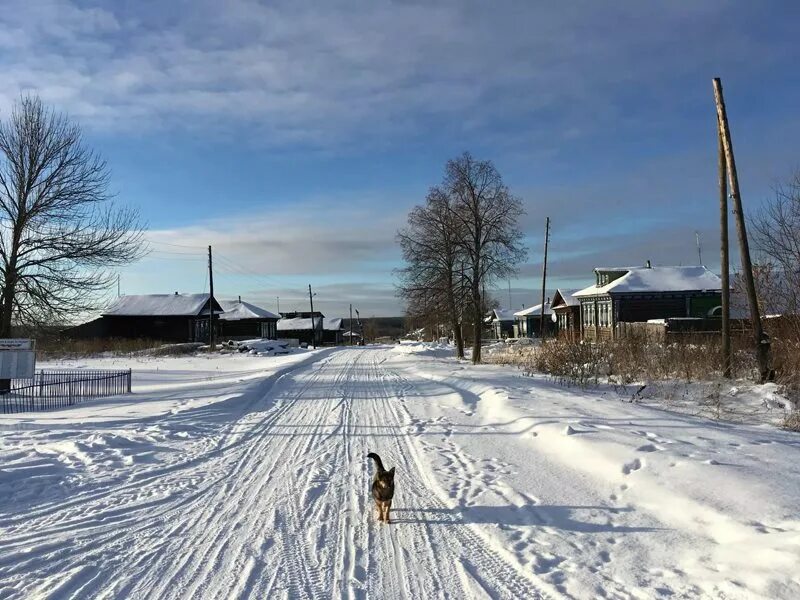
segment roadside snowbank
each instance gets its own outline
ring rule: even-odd
[[[559,568],[543,569],[541,555],[520,553],[519,560],[530,563],[575,597],[596,597],[597,568],[620,585],[627,595],[650,597],[655,588],[681,597],[772,598],[800,598],[800,513],[796,498],[800,483],[800,436],[765,425],[734,424],[666,410],[662,407],[625,402],[611,389],[585,391],[558,386],[544,377],[523,377],[513,367],[471,366],[417,350],[414,361],[405,361],[407,353],[397,352],[395,366],[403,365],[409,376],[424,377],[451,390],[432,403],[414,403],[415,425],[420,432],[441,423],[442,441],[432,445],[429,457],[445,456],[435,471],[452,475],[451,502],[481,519],[496,507],[510,504],[526,515],[520,524],[542,524],[558,530],[573,530],[572,539],[549,539],[546,551]],[[487,478],[486,464],[494,466],[489,474],[497,480],[494,486],[470,484],[453,464],[468,465],[471,455],[491,462],[473,465],[471,478]],[[502,533],[511,549],[524,530],[513,527]],[[591,517],[588,523],[576,524],[576,514]],[[553,506],[571,507],[562,511],[547,510]],[[606,582],[601,588],[606,595],[611,589]],[[583,547],[578,556],[573,544]]]
[[[185,356],[163,357],[144,356],[87,358],[41,362],[36,367],[59,369],[132,369],[132,395],[88,401],[71,408],[42,412],[0,415],[0,429],[22,424],[52,424],[79,420],[83,422],[97,422],[113,420],[134,420],[172,414],[224,400],[236,395],[231,389],[251,381],[278,376],[285,371],[308,363],[330,352],[330,347],[314,350],[296,349],[291,355],[265,356],[235,353],[199,354]]]

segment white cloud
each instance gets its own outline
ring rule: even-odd
[[[536,134],[547,140],[555,127],[574,134],[615,109],[614,86],[635,84],[640,75],[657,82],[660,69],[679,60],[696,68],[716,62],[725,50],[741,53],[761,51],[745,37],[731,47],[708,32],[726,6],[711,2],[649,8],[645,15],[637,3],[619,3],[611,7],[582,2],[570,9],[539,3],[496,3],[450,2],[436,3],[349,2],[305,4],[295,2],[261,3],[248,0],[153,3],[90,4],[55,0],[10,0],[0,16],[0,42],[4,80],[0,103],[7,106],[20,90],[34,89],[92,127],[123,129],[194,127],[226,129],[246,125],[270,143],[301,143],[323,146],[350,141],[357,132],[360,144],[375,144],[391,134],[415,135],[424,132],[432,116],[440,127],[479,129],[500,115],[524,117],[542,110],[549,124]],[[592,99],[590,111],[585,111],[587,97]]]
[[[209,243],[222,255],[238,264],[247,272],[270,276],[301,275],[329,275],[370,271],[370,264],[383,266],[398,259],[399,253],[394,240],[397,228],[404,220],[411,202],[398,201],[393,209],[375,210],[375,200],[357,200],[332,197],[326,200],[299,202],[268,212],[213,219],[183,227],[147,232],[154,252],[188,252],[184,247],[205,248]]]

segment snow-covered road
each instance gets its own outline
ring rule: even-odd
[[[4,425],[0,492],[0,598],[505,598],[796,597],[800,522],[795,504],[800,450],[789,433],[757,430],[759,442],[728,465],[727,456],[754,437],[706,421],[571,393],[493,366],[468,372],[457,363],[398,348],[335,349],[285,367],[283,374],[233,384],[221,399],[148,419]],[[392,525],[377,524],[368,492],[371,472],[366,452],[377,451],[398,473]],[[759,474],[764,466],[788,468],[789,484],[767,490],[774,480]],[[747,516],[747,495],[769,506]],[[572,435],[564,435],[564,420],[574,424]],[[682,471],[673,481],[663,474]]]

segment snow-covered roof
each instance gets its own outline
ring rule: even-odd
[[[514,317],[541,316],[541,304],[539,304],[528,308],[514,313]],[[553,314],[552,313],[550,302],[546,302],[544,312],[545,316]]]
[[[291,331],[312,330],[312,318],[294,318],[288,319],[284,318],[277,321],[277,331]],[[322,318],[322,329],[328,331],[342,330],[342,318]],[[318,330],[320,317],[315,317],[315,323]]]
[[[253,319],[280,319],[279,316],[266,310],[247,302],[236,300],[223,300],[218,303],[225,312],[218,317],[222,320],[231,321]]]
[[[514,321],[514,311],[510,309],[493,309],[490,321]]]
[[[564,289],[558,288],[553,299],[553,304],[555,308],[559,308],[563,306],[579,306],[580,302],[578,298],[574,297],[574,294],[579,290],[573,289]]]
[[[131,295],[121,296],[102,313],[105,316],[198,316],[209,299],[209,294],[152,294],[150,295]],[[208,314],[207,310],[203,313]]]
[[[622,293],[665,292],[709,291],[721,291],[721,280],[718,276],[702,266],[655,266],[653,267],[634,267],[610,269],[595,269],[595,271],[627,271],[624,275],[604,286],[593,285],[577,292],[573,295],[579,298],[609,293],[613,294]]]

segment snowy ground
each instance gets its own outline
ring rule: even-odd
[[[135,363],[134,398],[90,403],[70,410],[0,418],[0,598],[330,598],[561,598],[800,598],[800,436],[768,426],[732,424],[620,401],[612,392],[567,390],[542,379],[522,377],[510,367],[462,365],[423,345],[326,350],[274,358],[234,356]],[[371,468],[364,455],[371,449],[398,471],[392,526],[376,524],[368,495]],[[130,366],[91,360],[92,367]]]

